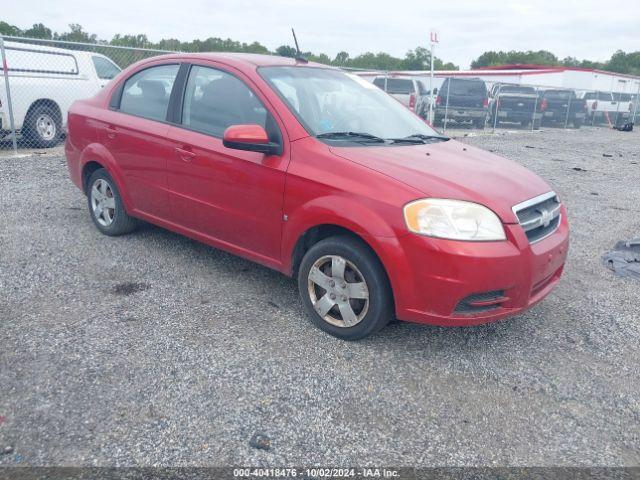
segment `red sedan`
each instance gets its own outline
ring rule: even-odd
[[[342,339],[360,339],[381,329],[392,318],[438,325],[475,325],[519,313],[545,297],[559,281],[568,250],[568,223],[563,204],[545,181],[516,163],[444,137],[391,97],[360,77],[326,66],[273,56],[237,54],[175,54],[141,61],[125,70],[92,99],[75,102],[69,112],[66,154],[71,179],[87,196],[90,215],[97,228],[107,236],[130,233],[142,219],[297,277],[302,300],[316,326]]]

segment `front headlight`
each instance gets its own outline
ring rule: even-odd
[[[480,241],[489,241],[506,240],[503,224],[494,212],[482,205],[470,202],[445,199],[423,199],[411,202],[404,207],[404,215],[407,226],[410,231],[422,235],[455,240]]]

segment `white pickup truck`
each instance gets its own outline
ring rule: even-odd
[[[120,72],[120,68],[106,56],[91,52],[70,50],[26,43],[5,41],[4,45],[15,130],[22,135],[28,146],[41,147],[51,147],[58,143],[65,128],[68,108],[76,100],[93,96],[112,78]],[[7,138],[11,130],[4,72],[0,68],[0,139]]]
[[[629,120],[632,112],[632,107],[631,96],[627,94],[614,93],[608,92],[584,92],[577,97],[586,100],[587,110],[587,116],[586,123],[590,124],[607,123],[612,125],[625,123]]]

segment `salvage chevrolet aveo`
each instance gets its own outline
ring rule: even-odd
[[[66,153],[71,180],[87,195],[91,219],[106,236],[130,233],[141,219],[297,277],[301,299],[316,326],[342,339],[359,339],[380,330],[391,318],[445,326],[476,325],[520,313],[545,297],[559,281],[568,251],[568,226],[565,208],[547,183],[527,169],[503,158],[444,137],[390,96],[358,76],[325,66],[281,57],[241,54],[178,54],[147,59],[126,69],[93,98],[76,102],[69,111]]]

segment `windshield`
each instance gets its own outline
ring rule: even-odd
[[[337,70],[309,67],[261,67],[258,72],[276,90],[309,133],[316,136],[333,132],[359,132],[386,139],[419,135],[428,136],[438,136],[439,134],[397,101],[371,83],[355,75]]]

